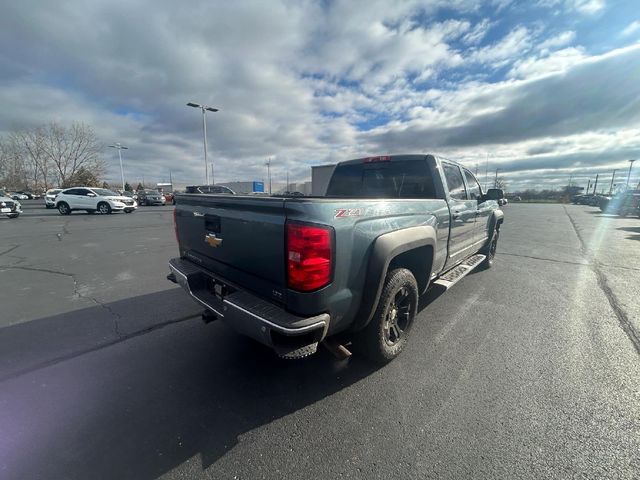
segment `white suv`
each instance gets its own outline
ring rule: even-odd
[[[68,215],[74,210],[84,210],[90,213],[98,212],[102,214],[109,214],[113,211],[123,211],[127,213],[131,213],[137,209],[137,203],[132,199],[128,197],[120,195],[110,190],[102,188],[84,187],[74,187],[61,191],[55,198],[55,206],[62,215]]]

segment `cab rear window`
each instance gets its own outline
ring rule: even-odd
[[[397,160],[373,162],[353,163],[338,165],[335,169],[327,189],[326,196],[331,197],[382,198],[435,198],[435,190],[433,180],[425,160]]]

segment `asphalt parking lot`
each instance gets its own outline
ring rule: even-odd
[[[238,336],[217,321],[205,326],[198,317],[200,310],[183,291],[166,280],[166,261],[177,254],[170,207],[142,207],[134,214],[62,216],[25,201],[25,212],[17,221],[0,218],[0,479],[302,478],[638,478],[640,462],[640,218],[607,217],[594,208],[569,205],[508,205],[494,269],[470,275],[444,295],[425,297],[407,351],[385,368],[375,369],[356,357],[340,362],[325,351],[299,362],[280,361],[264,348]]]

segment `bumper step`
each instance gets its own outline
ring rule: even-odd
[[[316,353],[318,345],[319,343],[315,342],[308,345],[303,346],[292,350],[285,350],[280,347],[274,347],[276,354],[281,358],[291,360],[295,360],[304,358]]]
[[[472,256],[457,266],[447,272],[432,283],[448,289],[449,289],[476,268],[486,257],[486,255],[481,254],[477,254]]]

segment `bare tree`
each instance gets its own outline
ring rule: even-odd
[[[105,165],[100,156],[103,146],[90,126],[82,123],[74,123],[68,128],[55,123],[39,127],[15,131],[4,138],[0,138],[0,183],[11,188],[47,189],[56,186],[67,187],[87,179],[98,181],[105,171]]]
[[[0,143],[0,182],[5,188],[18,189],[26,188],[28,181],[28,173],[23,156],[18,144],[11,138],[5,138]]]
[[[495,188],[501,189],[506,192],[507,186],[507,185],[506,181],[504,177],[498,177],[495,181]]]
[[[100,155],[104,148],[103,144],[99,141],[91,127],[82,123],[73,123],[69,129],[55,123],[51,123],[45,129],[44,154],[51,164],[61,186],[72,186],[68,183],[76,177],[81,168],[85,171],[91,172],[94,177],[98,178],[105,173],[105,165]]]
[[[45,188],[45,190],[51,187],[55,182],[54,174],[51,168],[51,163],[45,154],[44,149],[46,138],[46,131],[42,126],[34,129],[17,131],[10,134],[9,139],[14,148],[22,158],[29,178],[29,183],[33,189]]]

